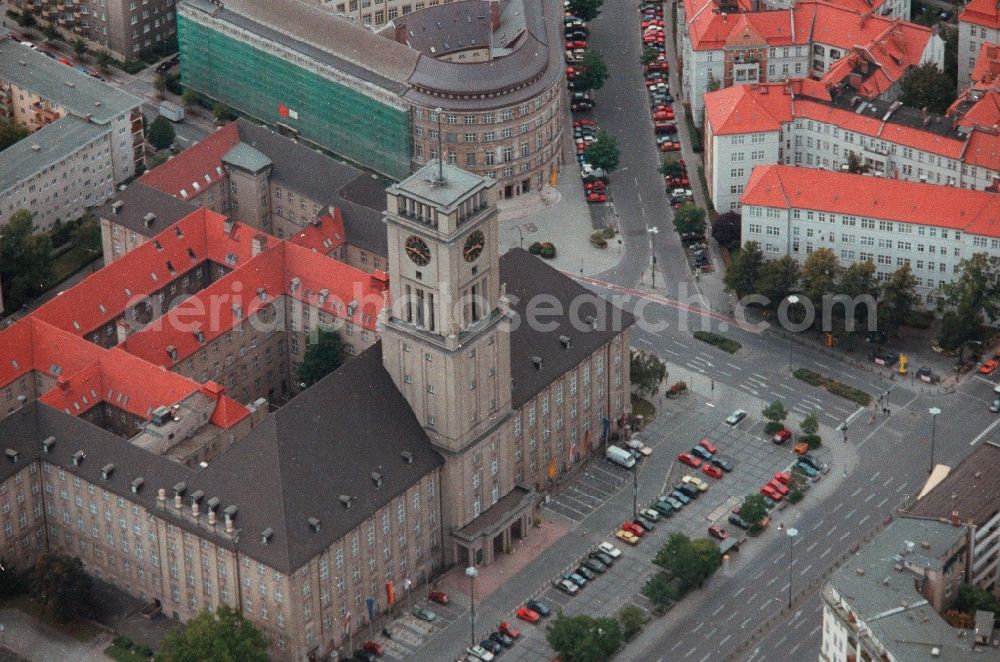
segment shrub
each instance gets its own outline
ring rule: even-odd
[[[682,381],[675,382],[670,388],[670,392],[674,394],[678,394],[684,392],[687,388],[686,383]]]
[[[542,244],[536,241],[531,244],[528,249],[531,254],[535,255],[539,255],[541,252]]]
[[[871,402],[871,395],[859,389],[832,380],[827,382],[826,387],[829,392],[854,402],[863,406],[868,406]]]
[[[903,324],[912,328],[921,329],[926,329],[930,328],[935,318],[935,313],[931,310],[910,310],[904,318]]]
[[[135,647],[134,652],[138,655],[145,658],[152,658],[155,652],[149,646],[145,645],[140,645]]]
[[[731,354],[736,353],[742,346],[740,343],[715,333],[704,331],[696,331],[692,334],[695,338],[719,348]]]
[[[112,62],[113,65],[129,74],[136,74],[142,71],[147,67],[142,61],[129,60],[122,62],[116,60]]]
[[[798,368],[793,373],[794,377],[814,386],[822,386],[824,381],[823,376],[813,371],[803,368]]]
[[[634,605],[628,605],[621,610],[618,617],[622,627],[625,640],[632,640],[641,630],[647,619],[645,614],[642,609]]]
[[[125,636],[120,635],[114,637],[113,641],[113,645],[119,648],[126,649],[126,650],[130,649],[134,646],[134,642],[130,638]]]
[[[769,421],[765,426],[765,433],[768,435],[773,435],[783,428],[782,422],[774,421]]]
[[[808,445],[810,450],[814,449],[820,446],[822,442],[820,436],[815,434],[808,435],[804,435],[800,437],[800,441],[805,441]]]
[[[552,259],[556,257],[556,247],[550,242],[544,242],[541,246],[539,254],[541,258],[548,259]]]
[[[788,502],[794,504],[800,502],[804,496],[802,491],[798,489],[791,489],[787,497]]]
[[[603,235],[602,231],[598,230],[591,233],[590,240],[591,244],[598,248],[602,248],[602,249],[607,247],[607,241]]]

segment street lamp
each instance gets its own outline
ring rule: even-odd
[[[789,540],[789,577],[788,600],[788,608],[791,609],[792,605],[792,566],[794,562],[793,552],[794,550],[794,540],[798,533],[798,529],[791,527],[786,530],[786,534]]]
[[[475,606],[474,583],[475,579],[478,575],[478,569],[474,566],[468,566],[465,571],[466,575],[470,578],[470,596],[471,600],[470,619],[470,640],[473,647],[476,645],[475,636]]]
[[[930,464],[928,474],[932,473],[934,465],[935,445],[936,417],[941,413],[941,409],[935,407],[931,407],[928,412],[932,417],[932,428],[931,445]]]
[[[793,336],[791,331],[789,331],[789,337],[788,358],[789,370],[792,371],[793,370],[792,361],[792,340]],[[788,309],[790,312],[791,307],[799,303],[800,300],[798,296],[793,294],[788,296],[787,300],[789,304]]]
[[[655,238],[659,231],[658,227],[647,227],[647,231],[649,235],[650,239],[651,259],[650,257],[651,273],[651,289],[655,289],[655,269],[656,265],[655,242]]]

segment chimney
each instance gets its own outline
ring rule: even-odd
[[[180,482],[175,484],[173,488],[174,494],[174,502],[175,508],[180,509],[182,508],[182,497],[186,489],[186,483]]]
[[[138,494],[141,490],[145,480],[141,477],[139,477],[134,479],[131,483],[131,492],[134,494]]]
[[[5,454],[11,463],[17,463],[19,455],[18,451],[13,449],[9,448],[5,450]]]
[[[381,487],[383,481],[383,477],[381,473],[377,472],[372,472],[370,476],[372,481],[376,487]]]
[[[491,31],[495,31],[499,28],[501,16],[501,11],[499,2],[493,1],[490,4],[490,21]]]
[[[564,349],[568,350],[571,346],[571,341],[570,337],[562,334],[559,338],[560,343]]]
[[[952,526],[957,527],[961,525],[961,520],[958,512],[959,511],[955,510],[950,513],[950,522]]]
[[[321,523],[319,519],[314,517],[309,517],[308,522],[310,529],[315,533],[319,532],[320,528],[320,523]]]
[[[323,306],[330,294],[329,289],[325,288],[320,290],[318,300],[319,306]]]
[[[166,348],[166,351],[169,357],[172,362],[177,362],[177,352],[176,347],[172,345],[168,345]]]
[[[217,497],[213,497],[208,500],[207,504],[208,510],[208,524],[215,526],[217,519],[216,513],[220,503],[220,499]]]
[[[115,465],[112,463],[108,463],[102,467],[101,471],[101,475],[102,479],[107,480],[112,476],[115,468]]]
[[[158,494],[157,499],[160,505],[165,505],[166,497],[166,488],[158,488]]]
[[[538,356],[532,356],[531,361],[536,370],[541,370],[542,366],[542,358]]]
[[[50,436],[42,442],[43,448],[43,453],[51,453],[51,448],[55,445],[56,441],[55,437]]]
[[[414,459],[412,452],[408,451],[401,451],[401,455],[403,460],[406,464],[412,464]]]
[[[113,213],[117,215],[120,214],[121,210],[124,206],[125,202],[118,200],[113,203],[111,207]]]
[[[258,255],[264,251],[266,247],[266,236],[259,234],[252,237],[251,242],[251,256],[255,256]]]
[[[192,514],[196,519],[200,513],[200,502],[204,496],[204,492],[201,490],[199,490],[194,492],[191,496],[191,502]]]
[[[86,456],[82,449],[73,454],[72,458],[72,462],[74,466],[80,466],[83,462]]]
[[[226,530],[226,533],[232,534],[235,530],[234,521],[238,511],[237,505],[229,505],[223,512]]]
[[[298,290],[301,284],[301,281],[299,277],[292,277],[290,284],[290,292],[294,293]]]
[[[268,545],[273,536],[274,532],[272,528],[269,527],[262,531],[261,537],[262,544]]]
[[[143,216],[143,223],[145,228],[151,228],[155,223],[157,218],[155,214],[151,212],[148,213]]]

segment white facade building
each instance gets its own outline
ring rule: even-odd
[[[959,14],[959,36],[957,57],[958,61],[958,89],[963,89],[971,83],[971,74],[976,65],[977,59],[984,43],[1000,44],[1000,5],[994,0],[971,0]]]

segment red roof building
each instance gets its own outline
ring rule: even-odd
[[[958,64],[958,85],[961,90],[973,82],[973,72],[977,64],[977,56],[981,56],[983,46],[987,44],[1000,44],[1000,4],[995,0],[971,0],[964,8],[959,15]]]

